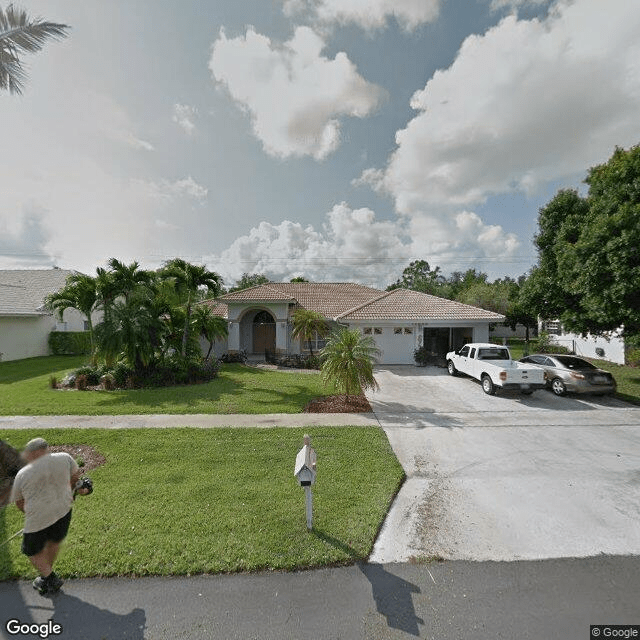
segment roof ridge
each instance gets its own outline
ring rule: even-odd
[[[379,296],[365,302],[350,309],[335,317],[335,321],[336,320],[350,314],[367,306],[373,303],[383,299],[391,294],[394,290],[384,292]]]

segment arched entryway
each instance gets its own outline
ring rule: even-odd
[[[266,351],[275,352],[276,344],[276,325],[274,317],[267,311],[263,310],[256,313],[253,319],[253,353],[258,353],[262,354]]]

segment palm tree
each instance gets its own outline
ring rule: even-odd
[[[177,291],[182,295],[186,305],[186,314],[182,340],[182,355],[186,356],[193,301],[197,298],[198,290],[202,287],[206,287],[208,291],[217,296],[220,291],[222,281],[221,277],[216,273],[208,270],[205,265],[197,265],[191,264],[180,258],[176,258],[164,264],[161,275],[173,279]]]
[[[206,339],[209,343],[209,348],[204,359],[209,359],[212,350],[216,339],[228,336],[228,328],[227,321],[223,318],[214,314],[209,306],[202,304],[195,308],[193,314],[194,324],[200,335]]]
[[[128,265],[115,258],[111,258],[108,263],[110,270],[110,274],[116,295],[123,295],[125,302],[129,302],[131,296],[140,285],[147,285],[151,282],[152,278],[151,274],[144,270],[140,269],[139,263],[135,261]]]
[[[92,314],[96,309],[98,305],[98,298],[96,286],[96,279],[90,276],[78,273],[74,273],[68,277],[65,286],[57,292],[47,296],[46,303],[47,308],[57,311],[59,319],[62,320],[64,312],[67,308],[72,308],[77,310],[87,318],[90,338],[91,352],[92,361],[94,361],[94,331],[92,319]]]
[[[10,3],[4,12],[0,6],[0,90],[7,90],[13,94],[21,94],[23,89],[27,74],[20,59],[20,54],[36,52],[42,49],[47,39],[61,39],[67,36],[68,25],[43,21],[39,18],[32,19],[22,10]]]
[[[323,360],[322,367],[322,376],[325,384],[331,383],[337,389],[343,389],[347,396],[368,389],[379,389],[373,373],[373,365],[380,352],[371,336],[362,336],[358,330],[352,330],[342,327],[331,335],[321,354]]]
[[[313,357],[313,352],[312,341],[316,335],[321,338],[327,335],[329,331],[329,327],[326,321],[322,315],[316,312],[301,308],[296,310],[293,316],[293,327],[292,336],[297,339],[300,339],[304,342],[308,342],[311,356]]]

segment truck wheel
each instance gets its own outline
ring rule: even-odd
[[[554,394],[558,396],[564,396],[567,392],[566,387],[562,380],[558,378],[554,378],[551,384],[551,387]]]
[[[451,360],[448,360],[447,365],[447,367],[449,375],[454,376],[457,374],[457,371],[454,364]]]
[[[481,379],[482,387],[484,392],[489,395],[495,395],[495,386],[491,379],[489,375],[484,374]]]

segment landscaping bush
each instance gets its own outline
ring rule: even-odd
[[[94,386],[100,384],[100,379],[102,372],[99,368],[88,366],[83,366],[75,371],[76,379],[77,381],[77,377],[82,376],[86,377],[87,384]]]
[[[536,350],[541,353],[558,354],[570,354],[571,352],[569,349],[563,346],[559,345],[551,339],[550,335],[546,332],[541,332],[536,342],[532,341],[530,351],[533,351],[534,344]]]
[[[242,350],[235,352],[226,352],[220,357],[220,361],[224,363],[239,363],[244,364],[247,360],[247,354],[246,350]]]
[[[75,379],[75,385],[77,390],[82,391],[86,391],[87,389],[88,383],[88,379],[86,375],[77,375]]]
[[[121,362],[116,364],[110,372],[113,377],[114,383],[117,388],[127,388],[127,381],[133,372],[125,363]]]
[[[91,350],[90,335],[88,331],[76,332],[51,331],[49,335],[48,340],[49,347],[53,355],[80,355],[89,354]]]

